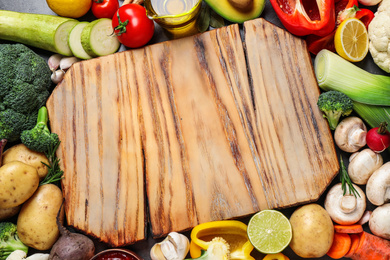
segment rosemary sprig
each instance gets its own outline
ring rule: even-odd
[[[360,195],[352,184],[351,180],[344,164],[342,156],[340,154],[340,180],[342,185],[343,195],[345,195],[347,190],[346,190],[348,185],[349,194],[354,196],[357,197],[357,194],[360,198]]]
[[[48,173],[44,179],[40,182],[40,186],[45,184],[49,184],[52,183],[57,185],[57,182],[61,180],[63,177],[63,173],[64,173],[61,169],[59,164],[60,160],[56,155],[55,153],[58,148],[60,144],[60,142],[56,143],[58,144],[51,145],[47,151],[45,153],[46,157],[48,158],[49,164],[42,162],[47,168],[48,166]]]

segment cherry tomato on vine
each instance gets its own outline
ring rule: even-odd
[[[93,0],[91,9],[93,14],[96,18],[110,18],[110,20],[118,9],[119,8],[119,4],[118,0]]]
[[[146,10],[143,6],[136,4],[127,4],[121,6],[114,15],[112,19],[112,26],[113,26],[115,35],[116,35],[121,43],[126,46],[132,48],[137,48],[143,46],[149,42],[152,37],[154,33],[154,22],[146,16]]]

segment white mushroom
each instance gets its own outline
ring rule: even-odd
[[[366,194],[369,201],[376,206],[380,206],[390,201],[390,162],[387,162],[374,172],[369,179],[366,186]]]
[[[172,232],[161,242],[156,244],[151,248],[150,255],[152,260],[183,260],[188,253],[189,249],[189,241],[187,237],[183,235],[176,232]]]
[[[338,124],[335,130],[334,135],[335,142],[338,147],[343,151],[351,153],[358,151],[361,148],[366,145],[366,139],[367,129],[365,125],[361,119],[357,117],[352,116],[344,119]]]
[[[351,155],[349,159],[348,173],[352,182],[359,185],[363,185],[367,184],[368,179],[373,173],[376,170],[383,165],[383,159],[381,154],[375,152],[368,148],[358,152],[356,152]]]
[[[333,221],[339,224],[346,225],[354,224],[360,220],[364,213],[366,208],[366,199],[363,191],[356,185],[352,184],[360,196],[355,197],[355,196],[350,194],[348,187],[344,196],[343,194],[344,192],[342,188],[342,184],[338,183],[331,188],[327,194],[325,199],[325,203],[324,207],[330,216]]]
[[[382,206],[376,208],[372,213],[369,221],[369,225],[370,229],[373,234],[386,239],[390,240],[390,203],[389,203]]]

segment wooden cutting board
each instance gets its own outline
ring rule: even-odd
[[[145,238],[146,222],[150,221],[153,237],[161,237],[172,231],[184,231],[206,221],[239,218],[267,208],[281,208],[317,200],[337,173],[339,168],[331,133],[326,122],[316,105],[319,91],[315,78],[310,57],[304,41],[260,18],[245,23],[242,37],[238,25],[232,25],[187,38],[155,44],[141,49],[131,50],[74,64],[54,91],[47,103],[52,131],[57,133],[62,141],[58,154],[66,176],[62,182],[66,203],[65,207],[68,224],[113,246],[121,246],[134,243]]]

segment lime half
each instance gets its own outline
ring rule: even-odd
[[[284,250],[289,244],[292,238],[292,230],[291,225],[287,217],[280,212],[276,210],[263,210],[253,215],[248,224],[247,232],[249,240],[256,249],[260,252],[266,254],[275,254],[280,252]]]

